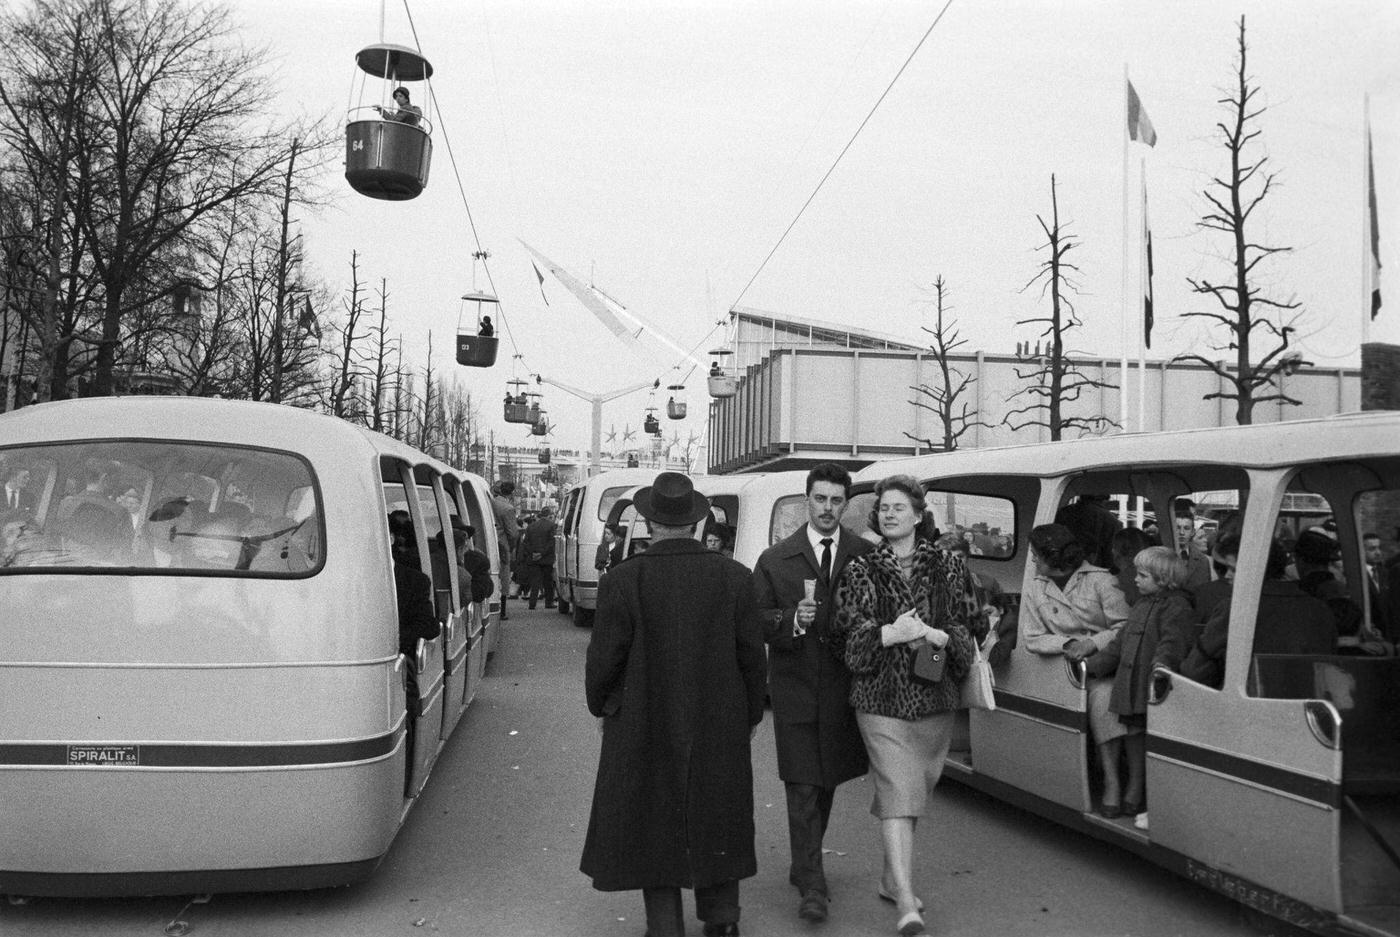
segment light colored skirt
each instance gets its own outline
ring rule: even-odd
[[[856,712],[857,723],[866,746],[875,790],[871,813],[879,819],[926,816],[929,793],[940,778],[954,729],[956,714],[951,711],[913,720],[909,720]]]
[[[1092,677],[1088,679],[1088,696],[1087,700],[1089,724],[1093,743],[1097,745],[1119,738],[1127,734],[1127,728],[1121,721],[1118,714],[1110,711],[1109,706],[1114,684],[1114,676]]]

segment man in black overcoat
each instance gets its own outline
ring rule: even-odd
[[[868,551],[872,545],[841,527],[840,520],[849,499],[850,473],[835,463],[822,463],[811,470],[806,481],[808,523],[763,553],[754,568],[754,582],[769,649],[770,685],[779,774],[785,785],[791,852],[790,881],[800,892],[798,915],[817,923],[827,918],[829,892],[822,865],[822,844],[837,785],[867,772],[866,751],[849,702],[850,677],[837,644],[828,640],[836,581],[847,561]],[[808,581],[813,583],[812,598],[806,597]]]
[[[635,495],[634,506],[651,528],[651,548],[618,564],[600,579],[597,612],[585,663],[588,710],[600,718],[601,753],[581,867],[600,891],[642,889],[649,937],[678,937],[684,933],[680,888],[692,888],[705,935],[738,935],[739,880],[756,874],[750,740],[763,715],[764,643],[749,570],[692,539],[695,524],[709,514],[709,504],[684,475],[666,471]]]

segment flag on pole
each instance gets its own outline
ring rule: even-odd
[[[1370,316],[1373,321],[1379,313],[1382,303],[1380,288],[1380,278],[1379,238],[1377,204],[1374,176],[1371,134],[1368,115],[1366,126],[1366,182],[1367,188],[1369,252],[1368,273],[1370,297]]]
[[[1128,132],[1131,140],[1145,143],[1149,146],[1155,146],[1157,136],[1154,128],[1144,109],[1132,84],[1128,80],[1127,85],[1127,110]]]
[[[304,298],[304,304],[299,325],[308,335],[318,341],[322,339],[322,333],[311,302],[309,296]]]
[[[1149,223],[1146,186],[1144,177],[1142,187],[1143,199],[1142,208],[1143,242],[1144,249],[1143,266],[1144,276],[1143,317],[1144,339],[1145,347],[1151,349],[1151,335],[1154,322],[1154,312],[1152,238]]]
[[[547,297],[543,288],[544,282],[544,276],[532,259],[532,267],[536,274],[541,292],[542,298],[547,306],[549,305]]]

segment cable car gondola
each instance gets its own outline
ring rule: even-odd
[[[536,403],[534,408],[537,415],[537,420],[531,426],[530,431],[532,435],[541,436],[547,436],[551,431],[551,427],[549,426],[546,413],[538,408]]]
[[[643,431],[650,435],[659,437],[660,433],[660,424],[658,419],[655,415],[652,408],[649,408],[644,419],[643,426]]]
[[[423,117],[420,109],[410,103],[411,92],[402,82],[426,81],[434,72],[429,62],[413,49],[391,44],[377,44],[361,49],[356,56],[356,64],[360,71],[379,79],[380,103],[369,105],[358,103],[347,113],[345,177],[354,190],[368,197],[392,201],[412,199],[419,195],[427,184],[431,159],[431,126]],[[385,95],[391,87],[394,97],[392,104]],[[359,102],[364,100],[365,86],[362,82]]]
[[[541,464],[550,464],[551,460],[551,449],[547,446],[540,449],[537,455],[538,461]]]
[[[495,296],[485,292],[472,292],[462,296],[463,304],[474,303],[476,311],[476,328],[475,332],[464,329],[459,318],[456,351],[456,359],[460,365],[472,367],[489,367],[495,364],[498,351],[499,340],[494,334],[494,326],[489,315],[483,310],[495,310],[499,301]]]
[[[684,386],[680,384],[668,385],[668,390],[674,392],[667,402],[667,415],[669,419],[674,420],[685,419],[687,412],[687,405],[684,399],[677,400],[676,393],[684,393]]]
[[[508,423],[524,424],[536,422],[531,417],[528,397],[524,391],[518,388],[525,386],[526,382],[518,378],[507,382],[508,386],[505,396],[504,407],[504,420]],[[512,392],[512,386],[517,389]]]
[[[721,367],[720,360],[733,353],[728,349],[720,348],[711,351],[710,355],[715,357],[708,375],[708,390],[711,397],[719,399],[736,396],[738,379],[727,368]]]

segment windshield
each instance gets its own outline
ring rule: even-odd
[[[310,467],[290,453],[180,442],[116,441],[71,443],[0,449],[0,475],[4,478],[6,498],[0,518],[0,573],[52,572],[55,568],[277,576],[309,575],[320,565],[323,537],[319,503]]]

